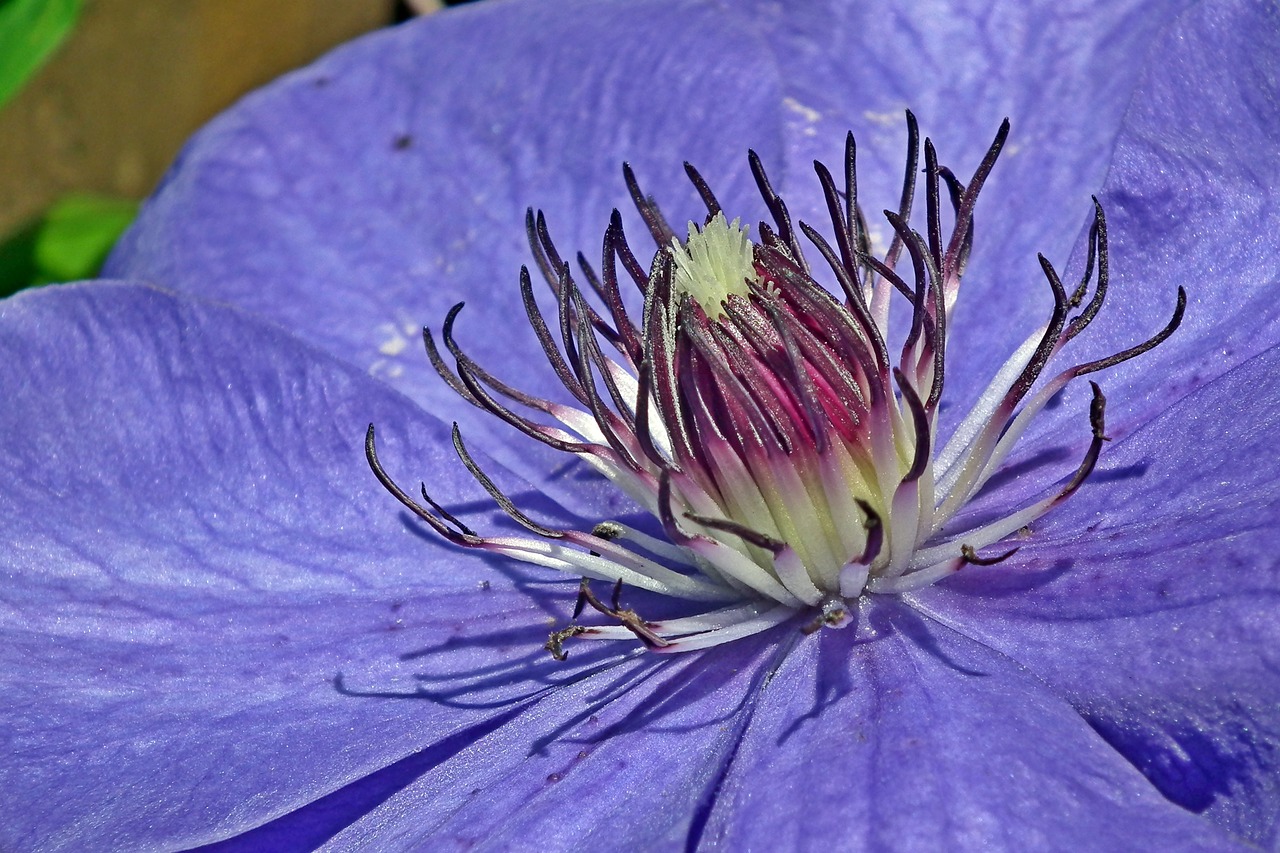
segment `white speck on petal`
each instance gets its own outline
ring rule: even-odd
[[[782,102],[785,107],[800,116],[807,123],[801,132],[806,136],[816,136],[817,130],[815,126],[823,116],[819,111],[806,105],[791,97],[784,97]]]
[[[902,112],[901,110],[883,112],[872,111],[868,110],[863,113],[864,118],[871,122],[884,126],[895,127],[900,123]]]
[[[378,344],[378,350],[383,356],[394,357],[402,353],[408,345],[409,341],[393,323],[384,323],[379,325],[377,330],[383,340]]]

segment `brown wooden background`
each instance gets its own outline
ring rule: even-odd
[[[150,191],[181,145],[194,130],[247,91],[313,59],[340,42],[392,22],[394,0],[87,0],[78,26],[46,66],[0,112],[0,235],[33,218],[66,191],[90,191],[140,198]],[[437,4],[432,0],[415,0],[413,6],[420,11]]]

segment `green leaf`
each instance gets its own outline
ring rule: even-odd
[[[34,255],[35,241],[39,231],[40,221],[26,223],[17,231],[5,237],[0,243],[0,298],[7,296],[32,284],[36,280],[37,272]]]
[[[71,194],[63,197],[47,211],[35,243],[35,259],[39,277],[43,283],[75,280],[95,276],[116,241],[136,216],[138,203],[132,200],[83,194]]]
[[[23,227],[0,243],[0,298],[28,286],[92,278],[97,274],[115,242],[136,216],[138,204],[131,200],[75,193],[61,198],[38,220]]]
[[[0,0],[0,106],[7,102],[40,67],[70,32],[81,11],[82,0]]]

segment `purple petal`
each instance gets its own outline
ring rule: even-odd
[[[943,627],[922,622],[899,604],[880,603],[864,612],[864,632],[773,635],[624,672],[594,685],[593,694],[567,690],[540,705],[536,728],[519,720],[490,732],[332,840],[333,849],[403,848],[450,845],[551,849],[728,847],[945,849],[1101,846],[1122,849],[1150,842],[1224,850],[1243,847],[1163,798],[1069,706],[1004,657]]]
[[[1174,287],[1185,286],[1190,301],[1182,328],[1150,361],[1117,370],[1114,376],[1145,396],[1129,404],[1139,411],[1158,412],[1178,398],[1280,341],[1280,311],[1276,310],[1275,288],[1280,284],[1280,206],[1274,188],[1280,184],[1280,80],[1275,57],[1280,54],[1280,18],[1273,4],[1250,2],[1203,3],[1183,16],[1161,42],[1130,107],[1103,194],[1115,231],[1113,264],[1121,276],[1115,288],[1126,309],[1103,317],[1100,338],[1136,341],[1160,326],[1168,315]]]
[[[980,833],[992,814],[1013,833],[1036,830],[1045,804],[1070,794],[1082,805],[1082,829],[1065,817],[1051,830],[1125,840],[1168,833],[1214,845],[1218,837],[1165,803],[1064,709],[983,650],[939,630],[927,637],[891,614],[882,641],[850,648],[851,632],[801,640],[778,677],[767,683],[779,633],[675,661],[645,656],[599,671],[591,654],[576,655],[577,668],[540,667],[531,659],[557,601],[519,573],[508,578],[413,536],[391,513],[358,457],[364,418],[375,417],[399,455],[433,457],[444,443],[441,428],[373,381],[246,317],[141,287],[99,285],[32,292],[8,301],[0,314],[5,431],[12,439],[3,520],[7,583],[0,649],[17,759],[3,770],[12,792],[3,825],[12,846],[182,846],[240,833],[244,841],[348,844],[463,840],[660,844],[753,830],[760,804],[790,832],[812,817],[812,791],[831,781],[831,750],[856,750],[840,767],[859,780],[868,757],[848,734],[852,718],[885,741],[909,781],[938,779],[952,824]],[[988,767],[992,755],[1051,773],[1010,778],[996,768],[972,777],[939,776],[958,767]],[[885,690],[836,697],[838,659]],[[864,810],[875,789],[853,784],[822,819]],[[927,810],[916,831],[943,843],[957,838]],[[874,832],[896,830],[902,809],[875,812]],[[892,716],[862,704],[871,696],[911,713]],[[937,730],[949,750],[920,749]],[[797,766],[800,782],[774,775]],[[1014,723],[989,722],[1018,708]],[[926,695],[946,709],[929,716]],[[799,784],[805,797],[777,796]],[[1049,731],[1047,747],[1028,732]]]
[[[493,568],[416,531],[369,473],[362,454],[363,427],[373,418],[384,430],[388,458],[413,459],[448,489],[488,511],[491,504],[447,455],[447,429],[382,384],[257,320],[141,286],[94,284],[27,292],[0,304],[0,429],[6,438],[0,499],[0,659],[6,747],[0,848],[127,849],[188,846],[253,827],[423,749],[440,761],[500,721],[521,696],[536,699],[540,679],[573,681],[581,667],[555,667],[540,650],[550,618],[563,618],[574,595],[572,582],[542,583],[545,573]],[[466,708],[453,701],[404,701],[377,694],[481,690],[490,707]],[[397,655],[431,649],[430,666]],[[485,671],[496,659],[510,661],[509,673]],[[576,655],[573,663],[590,666],[592,655]]]
[[[752,721],[711,807],[699,841],[708,848],[953,850],[957,849],[1240,849],[1221,833],[1165,800],[1064,702],[1006,657],[949,629],[920,619],[892,598],[863,609],[861,628],[826,632],[801,643],[761,693]]]
[[[725,765],[731,761],[767,674],[781,657],[775,632],[698,654],[648,660],[618,677],[596,680],[589,691],[563,691],[538,707],[539,718],[497,730],[467,750],[334,840],[335,849],[413,849],[481,845],[496,849],[663,849],[680,847],[694,829],[702,802],[711,796]]]
[[[1280,86],[1274,58],[1280,54],[1280,31],[1272,5],[1244,2],[1210,2],[1190,8],[1158,41],[1123,121],[1101,198],[1110,223],[1112,280],[1107,305],[1089,329],[1063,352],[1064,366],[1101,357],[1144,340],[1165,325],[1173,311],[1178,286],[1186,288],[1189,303],[1181,327],[1158,349],[1095,376],[1108,396],[1107,431],[1114,440],[1128,434],[1190,392],[1280,341],[1280,317],[1274,292],[1280,284],[1280,210],[1274,189],[1280,182]],[[1025,463],[1051,449],[1077,457],[1088,441],[1088,386],[1079,382],[1062,397],[1064,404],[1036,419],[1011,463]],[[960,328],[950,339],[960,347],[977,337]],[[960,354],[952,374],[960,372]]]
[[[1276,507],[1280,505],[1280,459],[1274,450],[1280,431],[1280,347],[1274,347],[1184,398],[1149,425],[1108,451],[1103,466],[1074,499],[1044,521],[1015,557],[998,567],[967,570],[951,582],[918,594],[915,602],[924,612],[1019,662],[1065,697],[1172,801],[1258,843],[1274,844],[1280,827],[1280,620],[1276,616],[1280,579],[1275,555],[1280,546]]]

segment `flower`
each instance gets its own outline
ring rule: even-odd
[[[1267,3],[952,6],[900,11],[896,4],[647,3],[486,3],[361,41],[245,101],[194,139],[112,261],[113,273],[153,284],[98,283],[24,293],[0,303],[0,394],[6,489],[0,494],[4,781],[0,847],[171,849],[231,838],[227,848],[602,847],[1088,847],[1273,845],[1278,830],[1276,638],[1277,340],[1277,22]],[[469,411],[410,354],[402,324],[435,321],[465,298],[467,352],[545,397],[556,389],[524,366],[541,348],[515,329],[523,207],[542,204],[562,246],[592,248],[619,197],[615,161],[627,156],[665,210],[694,216],[696,199],[663,164],[695,161],[727,209],[755,221],[740,151],[755,148],[799,219],[816,222],[825,204],[799,177],[852,127],[860,141],[861,197],[893,200],[901,108],[910,105],[957,169],[973,170],[993,121],[1009,114],[1018,135],[986,188],[956,325],[997,317],[983,341],[955,339],[948,393],[969,401],[1047,305],[1034,253],[1084,264],[1089,194],[1107,210],[1114,304],[1077,343],[1084,359],[1142,340],[1168,320],[1170,292],[1184,285],[1190,302],[1181,328],[1158,352],[1106,373],[1108,446],[1094,475],[1007,561],[867,606],[851,629],[804,635],[785,626],[691,654],[658,656],[612,643],[582,644],[558,664],[540,646],[573,605],[574,581],[452,548],[395,513],[363,464],[360,436],[373,419],[391,475],[431,472],[430,487],[468,527],[499,525],[486,492],[455,464],[449,428],[429,412],[457,416],[475,460],[526,512],[567,526],[630,512],[614,491]],[[1086,441],[1078,388],[1027,430],[1000,501],[1030,497]],[[954,430],[960,411],[942,408],[938,433]]]
[[[626,186],[658,249],[648,266],[636,258],[616,209],[611,217],[598,273],[580,254],[581,271],[601,305],[594,309],[551,239],[542,213],[525,215],[529,245],[556,303],[556,325],[539,308],[528,268],[521,268],[520,287],[526,313],[551,367],[576,405],[535,398],[489,373],[461,350],[451,332],[462,303],[450,310],[442,333],[457,366],[448,367],[428,329],[423,338],[438,375],[466,401],[553,449],[580,457],[659,520],[666,539],[608,520],[588,532],[547,528],[523,513],[472,459],[455,422],[452,439],[462,463],[511,518],[541,538],[478,535],[432,498],[423,484],[421,504],[389,477],[377,457],[374,425],[366,433],[366,456],[376,477],[398,501],[452,543],[583,576],[573,624],[552,634],[546,648],[561,661],[567,638],[638,639],[655,652],[693,651],[767,630],[812,607],[820,612],[805,631],[845,626],[863,594],[898,594],[935,583],[968,565],[995,565],[1018,551],[982,558],[976,550],[1023,531],[1079,489],[1096,464],[1105,436],[1105,398],[1095,382],[1089,417],[1093,435],[1083,460],[1065,485],[1026,507],[1004,509],[993,518],[951,525],[968,500],[994,479],[1030,422],[1075,378],[1124,363],[1155,348],[1178,328],[1186,305],[1182,287],[1171,321],[1148,340],[1062,370],[1029,397],[1042,372],[1101,312],[1110,280],[1105,216],[1096,200],[1083,278],[1069,293],[1049,260],[1039,257],[1055,301],[1051,317],[1012,354],[940,451],[935,446],[946,371],[946,342],[972,240],[976,200],[1007,139],[1006,120],[967,185],[939,163],[931,140],[925,139],[927,237],[909,225],[920,152],[917,122],[907,111],[908,156],[899,212],[885,211],[894,235],[882,258],[876,257],[857,193],[856,143],[847,135],[843,190],[823,163],[814,164],[831,217],[835,247],[808,223],[794,223],[754,152],[750,167],[776,225],[761,224],[761,242],[753,243],[737,218],[729,224],[713,192],[693,166],[684,167],[708,210],[702,227],[691,222],[683,242],[625,165]],[[699,614],[652,622],[620,604],[623,584],[675,598],[716,603]],[[896,367],[890,357],[892,301],[899,294],[910,308]],[[801,231],[827,263],[843,301],[819,283],[798,238]],[[643,296],[640,319],[628,314],[620,279],[629,277]],[[941,187],[945,179],[955,215],[950,237],[942,231]],[[581,625],[575,621],[587,603],[618,625]],[[606,605],[591,591],[591,578],[615,583],[613,603]],[[915,271],[913,285],[896,271],[900,258]],[[513,410],[512,404],[555,421],[542,424]]]

